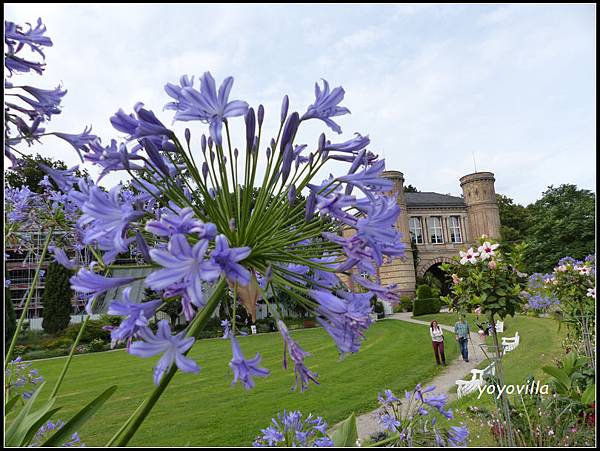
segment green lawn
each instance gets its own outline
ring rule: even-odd
[[[332,339],[321,329],[293,331],[293,336],[311,356],[306,359],[308,367],[319,374],[320,386],[312,386],[304,393],[290,391],[294,378],[292,367],[285,372],[282,367],[283,344],[279,334],[267,334],[239,338],[240,345],[248,359],[260,351],[263,365],[273,372],[267,379],[258,379],[255,389],[247,391],[240,386],[231,387],[232,374],[228,366],[231,354],[229,341],[220,339],[201,340],[189,354],[198,361],[202,369],[199,375],[178,374],[130,444],[137,446],[249,446],[262,427],[266,427],[278,411],[295,409],[320,415],[331,425],[345,418],[352,412],[363,413],[376,408],[376,394],[387,387],[400,393],[430,379],[439,371],[435,364],[428,330],[424,326],[393,320],[378,321],[368,331],[360,352],[340,361]],[[75,356],[56,405],[64,407],[58,415],[65,420],[78,409],[110,385],[118,385],[118,390],[91,421],[80,430],[80,437],[89,446],[103,446],[127,417],[131,414],[152,388],[152,369],[155,359],[141,359],[127,354],[122,351]],[[52,387],[64,362],[64,358],[34,361],[33,365]],[[455,345],[446,351],[449,361],[457,356],[457,349]]]
[[[505,376],[505,384],[523,385],[527,376],[531,375],[543,383],[548,379],[541,369],[544,366],[553,366],[553,359],[558,358],[564,355],[564,351],[561,346],[561,341],[565,338],[566,330],[558,331],[557,323],[553,319],[532,317],[521,315],[514,317],[507,317],[504,322],[505,327],[504,333],[499,336],[514,336],[517,330],[521,337],[519,346],[513,351],[507,353],[503,360],[503,365]],[[457,417],[465,419],[470,431],[469,446],[497,446],[490,432],[489,428],[478,419],[465,414],[465,409],[470,406],[476,406],[494,410],[494,402],[491,395],[485,393],[477,400],[478,392],[455,401],[451,405],[454,409]],[[440,313],[438,314],[421,316],[416,318],[426,321],[438,320],[439,323],[453,326],[457,319],[457,313]],[[472,331],[476,330],[475,315],[467,313],[467,318]],[[480,367],[484,367],[490,362],[484,362]]]

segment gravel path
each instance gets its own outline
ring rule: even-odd
[[[459,379],[463,379],[470,371],[478,366],[485,358],[485,356],[479,347],[480,339],[478,333],[471,331],[471,338],[468,349],[469,353],[469,362],[464,362],[460,354],[454,361],[447,362],[447,366],[442,373],[437,375],[425,385],[436,385],[435,392],[447,394],[449,398],[449,402],[456,398],[456,391],[450,392],[450,388],[455,387],[455,381]],[[367,438],[374,433],[383,430],[377,419],[377,410],[357,417],[357,422],[358,436],[363,440]],[[430,326],[428,322],[418,320],[411,317],[412,312],[406,312],[402,313],[396,313],[386,318]],[[450,326],[440,324],[441,328],[454,333],[454,328]],[[431,359],[434,361],[433,349],[431,349]],[[426,338],[430,339],[427,334]]]

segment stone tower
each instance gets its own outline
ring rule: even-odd
[[[495,239],[500,239],[500,217],[494,185],[495,180],[493,172],[477,172],[460,177],[460,184],[464,194],[464,200],[467,207],[468,225],[467,227],[468,241],[472,243],[484,234]]]
[[[393,181],[395,186],[389,195],[397,195],[397,202],[401,210],[401,212],[397,220],[396,229],[400,232],[402,242],[406,245],[405,256],[401,259],[396,259],[390,264],[384,264],[378,270],[383,285],[394,283],[399,285],[399,295],[403,295],[414,296],[416,281],[413,255],[409,230],[409,221],[403,186],[404,182],[404,177],[402,172],[389,170],[382,173],[382,176]]]

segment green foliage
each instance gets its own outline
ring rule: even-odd
[[[4,175],[5,177],[5,186],[13,188],[20,188],[27,185],[31,191],[38,193],[44,193],[44,188],[40,184],[46,174],[39,166],[40,163],[55,169],[66,170],[67,166],[64,162],[50,158],[43,157],[38,154],[34,158],[19,159],[18,165],[6,170]],[[75,172],[77,176],[87,176],[87,169],[82,171],[78,170]],[[57,189],[55,182],[50,179],[55,189]]]
[[[496,197],[500,213],[501,228],[500,229],[502,244],[521,242],[527,238],[527,231],[529,224],[529,214],[527,208],[519,204],[515,204],[511,198],[501,194],[497,194]]]
[[[102,329],[105,326],[111,325],[101,320],[89,320],[84,330],[79,343],[91,343],[95,339],[100,339],[106,342],[110,341],[110,332]],[[64,331],[64,336],[69,338],[75,340],[81,328],[82,323],[78,323],[70,326]]]
[[[409,184],[404,186],[404,192],[407,193],[416,193],[420,191],[415,187],[413,185]]]
[[[42,328],[48,333],[55,334],[63,330],[69,325],[72,306],[71,300],[73,295],[70,285],[69,279],[72,275],[72,271],[53,261],[49,266],[46,274],[45,287],[43,294],[42,302],[44,306]]]
[[[516,245],[511,253],[502,253],[502,246],[495,250],[495,256],[485,260],[478,259],[475,264],[468,263],[464,264],[457,263],[453,264],[447,263],[442,264],[442,269],[460,282],[452,285],[452,294],[444,298],[445,303],[456,306],[460,311],[468,311],[481,306],[481,313],[489,317],[493,323],[496,315],[502,318],[513,316],[519,310],[524,302],[521,293],[524,287],[524,274],[519,272],[518,268],[522,261],[522,253],[525,245]],[[480,245],[485,239],[480,238]],[[492,261],[495,267],[490,267]]]
[[[413,301],[411,297],[406,295],[400,297],[400,304],[402,311],[407,312],[411,312],[413,308]]]
[[[331,438],[333,442],[335,447],[354,447],[358,438],[358,435],[355,415],[352,413],[348,418],[335,427],[331,434]]]
[[[4,288],[5,296],[4,304],[5,306],[5,321],[4,325],[5,329],[5,342],[9,343],[13,336],[16,330],[16,316],[13,303],[11,298],[10,289],[7,287]]]
[[[530,225],[527,240],[529,247],[525,255],[527,262],[527,272],[548,272],[552,270],[554,264],[565,255],[578,259],[583,259],[586,255],[594,253],[595,247],[595,194],[589,190],[577,189],[577,185],[563,184],[556,188],[550,186],[548,190],[544,192],[541,199],[528,207]]]
[[[418,299],[424,300],[425,299],[429,299],[433,297],[433,293],[431,287],[427,285],[419,285],[416,291],[416,295]]]

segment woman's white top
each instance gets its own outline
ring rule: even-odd
[[[430,326],[430,333],[433,341],[438,342],[439,342],[443,341],[443,331],[438,325],[438,328],[436,329],[432,329]]]

